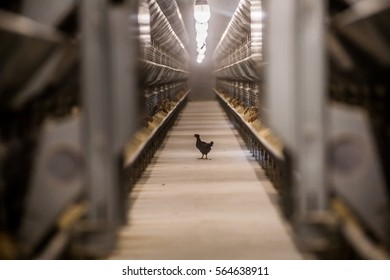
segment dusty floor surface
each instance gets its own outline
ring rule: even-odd
[[[302,258],[293,243],[278,209],[272,201],[275,195],[260,167],[253,159],[245,147],[237,132],[230,124],[225,114],[216,101],[189,102],[154,158],[129,196],[131,207],[128,218],[128,223],[119,233],[118,244],[110,259],[298,259]],[[209,155],[210,160],[198,159],[201,155],[195,147],[194,133],[200,134],[203,141],[214,141],[214,146]]]

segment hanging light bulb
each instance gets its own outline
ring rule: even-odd
[[[203,32],[205,33],[197,33],[196,38],[197,43],[204,42],[206,42],[207,34],[208,36],[207,32]]]
[[[210,18],[210,8],[207,2],[207,0],[196,0],[195,3],[194,12],[194,16],[196,21],[202,23],[206,23]]]
[[[203,54],[198,54],[197,59],[197,63],[200,63],[198,64],[202,63],[205,57],[205,55]]]
[[[206,49],[205,45],[203,48],[198,48],[197,50],[198,54],[205,54],[206,50]]]
[[[204,42],[197,42],[197,48],[199,49],[205,46],[207,44]]]
[[[205,57],[205,55],[203,54],[198,54],[197,59],[198,60],[204,61],[203,60]]]
[[[208,21],[210,18],[210,8],[208,4],[207,0],[195,0],[194,12],[194,16],[196,21],[195,26],[196,31],[197,53],[197,63],[202,63],[205,57],[206,47],[206,41],[208,33],[207,34],[208,26]]]
[[[203,23],[199,22],[196,22],[195,27],[197,33],[200,33],[207,32],[208,28],[208,22]]]

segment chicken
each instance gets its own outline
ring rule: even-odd
[[[201,141],[200,136],[199,134],[194,134],[194,138],[195,136],[197,138],[196,142],[196,146],[198,149],[202,154],[202,156],[201,158],[202,160],[205,154],[206,158],[208,160],[207,155],[211,150],[212,145],[213,147],[214,142],[212,141],[209,143],[207,143],[203,141]]]
[[[254,106],[252,106],[247,108],[245,114],[244,112],[244,116],[245,120],[249,122],[249,123],[253,123],[254,121],[258,119],[258,108]]]

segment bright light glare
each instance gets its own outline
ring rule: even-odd
[[[196,40],[198,44],[202,44],[202,45],[206,43],[206,38],[203,38],[197,37]]]
[[[206,46],[202,47],[204,48],[198,48],[197,50],[198,54],[205,54],[206,50]]]
[[[203,48],[201,47],[205,46],[205,42],[200,42],[198,43],[197,44],[197,48]]]
[[[266,14],[265,13],[261,8],[262,7],[255,7],[251,12],[251,18],[256,19],[254,20],[258,20],[266,18]]]
[[[211,14],[209,5],[207,4],[207,0],[197,0],[195,1],[194,12],[194,17],[196,21],[195,26],[196,31],[197,53],[198,53],[197,58],[197,63],[202,63],[205,57],[206,47],[206,41],[208,34],[207,32],[208,28],[208,21],[210,18]]]
[[[209,5],[195,5],[194,10],[194,16],[196,21],[202,23],[206,23],[210,18],[210,9]]]
[[[254,10],[256,11],[252,11],[251,16],[253,18],[259,20],[257,19],[261,19],[263,18],[263,14],[261,10]]]
[[[208,32],[203,32],[205,33],[197,33],[196,37],[196,41],[199,43],[200,42],[205,42],[208,34],[206,33]]]
[[[150,14],[148,5],[144,4],[139,5],[138,18],[139,28],[140,34],[140,38],[143,43],[149,43],[151,42],[150,33]]]
[[[150,13],[148,5],[144,4],[140,4],[138,14],[138,21],[140,25],[145,24],[150,24]]]
[[[207,32],[208,28],[208,22],[203,23],[199,22],[196,22],[195,27],[197,33],[200,33]]]

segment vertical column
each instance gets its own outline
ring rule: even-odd
[[[121,161],[124,145],[136,128],[138,123],[138,95],[136,71],[137,43],[132,41],[129,19],[131,10],[126,1],[110,3],[106,0],[85,0],[80,3],[80,17],[82,33],[82,71],[83,129],[82,133],[87,179],[86,195],[89,207],[86,222],[81,230],[87,238],[83,242],[87,254],[101,255],[106,253],[114,247],[116,230],[119,225],[125,221],[125,194],[122,187],[121,176],[122,166]]]
[[[269,26],[267,43],[269,44],[266,49],[269,62],[267,69],[267,90],[268,94],[266,102],[269,109],[269,125],[278,135],[282,139],[285,146],[292,150],[296,149],[296,141],[294,133],[296,121],[296,105],[297,101],[294,95],[297,90],[297,44],[296,40],[297,18],[296,16],[297,4],[296,0],[287,1],[281,0],[273,0],[269,2],[269,15],[267,15]]]
[[[298,102],[296,104],[298,109],[296,112],[296,133],[298,158],[297,167],[300,172],[300,181],[298,193],[299,201],[299,212],[305,216],[311,213],[324,211],[327,207],[327,202],[325,168],[325,132],[326,128],[325,115],[326,98],[325,67],[325,36],[324,31],[325,21],[324,17],[325,9],[324,1],[312,0],[299,0],[298,23],[299,32],[297,37],[298,43],[298,85],[296,95]]]
[[[324,27],[325,1],[311,0],[296,0],[292,1],[272,0],[270,4],[270,24],[268,52],[269,57],[268,80],[268,101],[270,126],[283,141],[285,147],[292,157],[292,180],[291,184],[293,188],[294,222],[301,234],[319,237],[318,232],[311,226],[323,223],[327,208],[327,181],[325,175],[325,146],[326,132],[325,111],[326,105],[325,40]]]
[[[83,143],[86,156],[88,193],[88,197],[90,204],[89,219],[96,222],[105,218],[113,217],[107,199],[107,193],[110,187],[114,185],[113,171],[110,162],[110,153],[111,131],[110,122],[109,97],[109,56],[108,46],[109,42],[108,31],[108,5],[107,0],[98,0],[88,1],[81,1],[81,13],[82,47],[82,83],[83,129]]]

